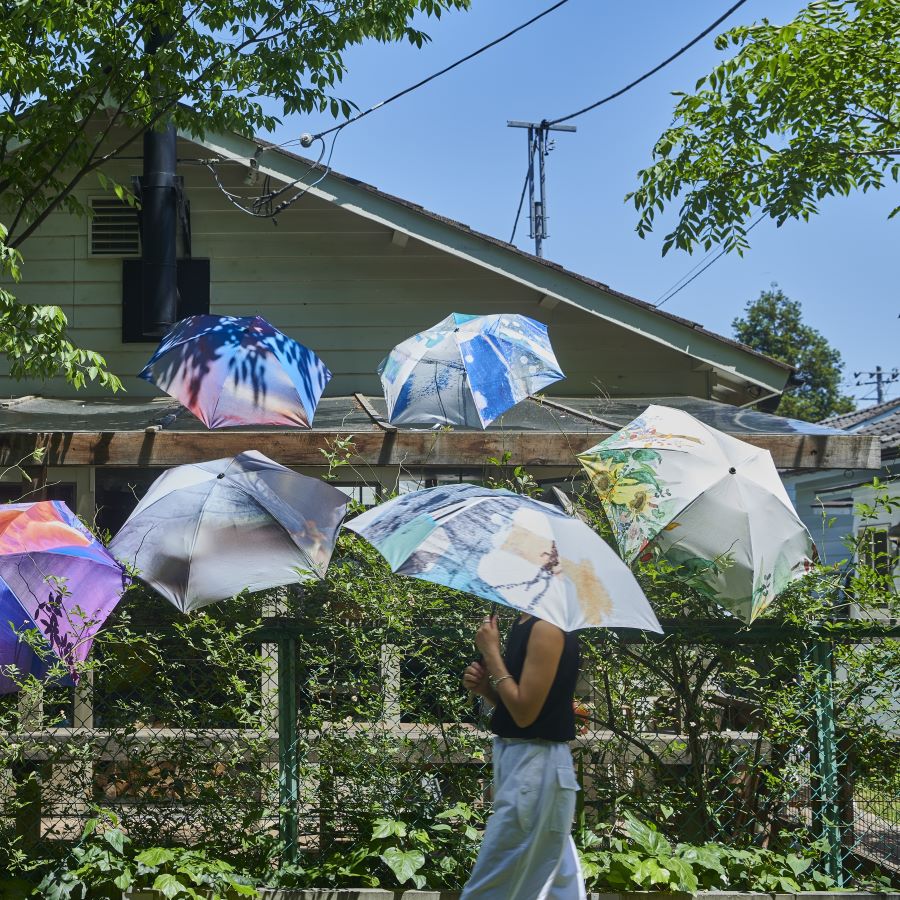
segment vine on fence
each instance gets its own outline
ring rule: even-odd
[[[391,573],[377,552],[347,531],[340,538],[327,581],[227,601],[185,617],[141,587],[132,588],[80,669],[78,687],[64,686],[61,666],[44,685],[30,678],[0,705],[0,869],[34,874],[57,870],[89,820],[111,814],[133,850],[184,848],[266,884],[460,887],[474,858],[489,805],[489,740],[478,709],[460,686],[459,673],[473,655],[472,634],[484,607],[480,600]],[[827,887],[836,815],[839,819],[839,861],[847,872],[877,869],[864,822],[891,823],[886,814],[863,820],[859,798],[878,811],[878,797],[897,796],[899,643],[867,633],[865,615],[898,615],[897,595],[881,570],[866,558],[854,566],[820,566],[782,595],[766,622],[745,629],[717,607],[688,574],[651,557],[636,572],[668,632],[664,638],[599,631],[583,632],[583,675],[578,689],[587,729],[574,746],[583,789],[577,830],[592,885],[638,889],[698,885],[785,891],[789,882]],[[279,825],[278,671],[274,639],[262,622],[292,622],[297,674],[298,845],[296,861],[283,865]],[[497,460],[489,474],[495,484],[534,493],[534,481]],[[834,771],[822,768],[822,716],[833,729]],[[606,534],[597,506],[588,497],[577,499],[577,513]],[[83,845],[105,840],[106,824]],[[838,620],[851,606],[859,619]]]

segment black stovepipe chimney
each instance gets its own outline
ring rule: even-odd
[[[169,123],[160,131],[149,129],[144,133],[143,174],[141,181],[142,225],[142,285],[144,333],[148,336],[160,336],[166,333],[177,320],[177,192],[176,185],[177,139],[175,126]]]

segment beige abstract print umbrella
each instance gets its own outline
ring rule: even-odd
[[[680,410],[653,405],[627,426],[578,457],[603,505],[623,559],[630,563],[643,553],[656,552],[695,575],[715,600],[745,621],[753,621],[792,580],[808,572],[815,550],[810,534],[794,510],[769,452],[722,433]]]

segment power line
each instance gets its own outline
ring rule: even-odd
[[[421,87],[472,59],[504,41],[566,4],[570,0],[558,0],[558,2],[511,30],[458,60],[416,83],[375,104],[371,107],[347,119],[340,124],[311,136],[312,140],[323,138],[334,131],[356,122],[383,107]]]
[[[687,280],[683,280],[685,276],[674,283],[679,286],[675,289],[669,289],[662,300],[655,304],[655,308],[659,308],[666,303],[701,275],[729,250],[727,246],[721,249],[715,256]],[[760,223],[765,216],[764,212],[747,228],[746,233],[748,233]],[[684,282],[679,285],[680,281]]]
[[[652,76],[678,58],[705,37],[748,0],[739,0],[703,31],[682,47],[662,62],[633,81],[611,94],[573,113],[545,122],[549,125],[557,124],[579,116],[609,102],[625,93]]]
[[[514,244],[516,232],[524,202],[525,195],[531,178],[532,165],[530,160],[529,166],[524,179],[518,207],[509,242],[510,244]]]

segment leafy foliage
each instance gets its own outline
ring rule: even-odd
[[[797,386],[788,388],[782,397],[777,410],[778,414],[802,420],[817,422],[831,415],[852,411],[856,407],[853,398],[840,394],[840,383],[843,365],[839,351],[832,347],[821,333],[803,322],[801,304],[790,299],[774,284],[770,290],[761,292],[759,298],[747,304],[744,317],[733,319],[732,326],[735,338],[754,349],[794,366]]]
[[[105,360],[100,354],[76,347],[66,336],[67,318],[59,306],[38,306],[19,303],[11,292],[0,285],[0,355],[8,360],[10,373],[14,378],[33,377],[49,377],[59,374],[76,387],[82,387],[86,381],[95,381],[115,392],[121,388],[121,381],[108,370]],[[6,276],[16,282],[21,278],[21,255],[6,243],[7,233],[5,227],[0,223],[0,276]]]
[[[281,119],[263,109],[262,98],[276,97],[283,115],[317,110],[348,117],[353,105],[335,93],[346,68],[343,52],[364,40],[407,41],[419,47],[429,38],[414,22],[420,16],[440,16],[445,9],[466,8],[470,0],[336,0],[324,6],[314,0],[163,0],[150,3],[134,0],[38,0],[6,4],[0,36],[0,112],[0,216],[6,223],[0,253],[3,274],[13,274],[21,259],[14,254],[56,209],[84,215],[87,211],[76,190],[94,172],[103,188],[131,201],[130,188],[111,182],[99,169],[108,161],[139,144],[143,131],[171,122],[182,132],[202,136],[211,130],[226,129],[246,134],[274,128]],[[74,347],[65,337],[66,319],[57,307],[25,307],[6,291],[0,292],[0,352],[10,356],[14,376],[63,375],[77,387],[92,378],[113,389],[121,386],[97,354]]]
[[[732,29],[716,39],[718,49],[738,48],[736,54],[697,82],[694,93],[677,92],[673,123],[654,145],[652,164],[638,173],[640,187],[629,195],[640,215],[637,231],[643,237],[653,230],[656,214],[677,200],[680,204],[676,226],[664,239],[663,254],[673,246],[688,251],[717,244],[741,254],[748,246],[748,221],[757,213],[775,220],[779,226],[789,219],[809,219],[826,197],[879,189],[900,175],[900,111],[896,87],[900,79],[900,4],[897,0],[814,0],[785,26],[762,22]]]
[[[651,824],[642,822],[626,811],[624,815],[624,836],[608,836],[605,840],[593,832],[583,832],[578,837],[583,870],[588,889],[614,891],[659,891],[694,893],[700,890],[720,890],[787,893],[834,890],[837,883],[824,872],[815,870],[813,857],[793,853],[781,854],[758,848],[739,849],[720,843],[697,845],[682,843],[672,844]]]
[[[0,870],[40,873],[89,868],[137,878],[139,863],[190,887],[184,872],[223,862],[258,883],[288,887],[353,886],[459,888],[473,863],[486,817],[489,739],[478,709],[459,683],[460,671],[473,655],[472,635],[484,609],[482,600],[392,573],[378,553],[351,532],[342,533],[327,581],[231,600],[187,617],[140,589],[132,589],[96,642],[78,691],[91,690],[91,726],[79,720],[71,689],[27,678],[18,697],[0,698],[0,771],[10,772],[0,819]],[[574,750],[581,785],[578,820],[582,852],[597,885],[658,889],[691,883],[786,893],[788,883],[825,885],[818,874],[829,859],[822,845],[821,815],[849,815],[845,801],[826,790],[815,760],[823,708],[834,725],[838,779],[872,804],[897,792],[896,683],[900,641],[866,637],[864,620],[834,621],[848,608],[897,616],[900,601],[886,578],[867,564],[819,566],[779,597],[767,620],[746,628],[720,610],[695,575],[650,557],[635,572],[667,629],[664,638],[584,631],[580,702],[587,731]],[[283,865],[277,826],[280,809],[277,758],[277,634],[258,632],[263,617],[290,637],[296,676],[298,858]],[[80,865],[60,866],[73,822],[89,817],[101,822],[79,845]],[[577,501],[578,514],[607,536],[609,532],[591,495]],[[496,484],[532,491],[527,472],[499,471],[490,469]],[[864,513],[876,521],[894,500],[884,488]],[[91,802],[116,813],[116,826],[86,809]],[[41,834],[28,828],[39,792]],[[117,828],[130,839],[118,849],[105,834]]]
[[[259,896],[258,891],[228,863],[207,857],[204,852],[179,848],[150,847],[143,850],[136,850],[131,839],[120,829],[118,817],[108,811],[99,811],[98,815],[87,820],[80,840],[60,866],[45,875],[35,891],[46,900],[69,900],[73,898],[102,897],[119,898],[125,890],[152,889],[158,891],[168,900],[236,900],[241,897],[254,898]]]

